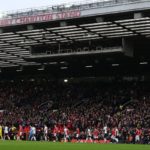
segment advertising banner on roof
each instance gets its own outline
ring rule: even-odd
[[[17,25],[21,25],[35,23],[45,22],[58,20],[62,20],[74,18],[80,17],[81,14],[79,10],[76,10],[72,11],[68,11],[56,13],[50,14],[32,15],[34,16],[25,16],[17,18],[3,19],[0,20],[0,27],[10,26]]]

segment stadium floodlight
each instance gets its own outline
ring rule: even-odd
[[[67,83],[68,81],[68,79],[64,79],[64,83]]]
[[[137,31],[142,30],[143,30],[143,27],[139,27],[141,28],[138,27],[136,28],[131,29],[134,30],[139,30]],[[144,31],[146,29],[150,29],[149,25],[148,27],[144,27]]]
[[[19,72],[23,71],[20,69],[15,70],[18,72]]]
[[[61,61],[60,64],[65,64],[66,62],[65,61]]]
[[[23,34],[26,33],[24,34],[29,33],[33,33],[31,34],[39,32],[43,32],[43,29],[33,29],[35,30],[31,30],[19,31],[15,33],[19,34]]]
[[[150,23],[146,24],[133,25],[125,26],[128,28],[132,28],[142,27],[146,28],[144,27],[149,27],[150,25]]]
[[[20,37],[16,35],[9,35],[5,36],[0,36],[0,39],[6,40],[9,39],[7,40],[11,39],[9,40],[17,38],[22,38],[24,37]]]
[[[148,33],[140,33],[143,35],[150,35],[150,32],[146,32]]]
[[[1,33],[0,36],[1,38],[3,35],[3,39],[5,35],[5,38],[7,36],[11,36],[15,34],[12,32],[8,32],[6,33]]]
[[[63,34],[60,32],[64,32],[77,31],[82,30],[82,28],[72,28],[74,29],[70,29],[58,30],[60,31],[57,30],[52,32],[58,32],[59,34]]]
[[[150,23],[150,20],[146,20],[142,21],[132,22],[123,23],[120,25],[129,25],[142,24]]]
[[[59,62],[51,62],[48,64],[53,65],[54,65],[58,63]]]
[[[144,32],[149,33],[150,33],[150,29],[147,30],[143,29],[145,30],[136,31],[139,33],[146,33]]]
[[[63,35],[67,35],[70,34],[68,35],[74,34],[83,33],[87,33],[89,31],[84,30],[86,31],[82,30],[84,31],[78,31],[68,32],[64,32],[60,34]]]
[[[8,43],[0,43],[0,46],[7,46],[11,44]]]
[[[127,34],[125,35],[130,34],[132,34],[132,31],[126,31],[128,32],[117,33],[113,33],[103,34],[103,36],[109,36],[122,35]]]
[[[60,27],[49,28],[45,29],[49,31],[50,30],[60,30],[65,29],[76,28],[76,26],[74,25],[70,26]]]
[[[93,66],[91,65],[89,65],[84,67],[88,68],[93,68]]]
[[[147,65],[149,63],[145,61],[143,62],[138,63],[141,65]]]
[[[109,33],[115,33],[113,32],[117,33],[120,32],[118,33],[125,31],[127,31],[127,29],[115,29],[113,30],[108,30],[97,32],[98,34]]]
[[[120,20],[114,21],[117,23],[123,23],[136,21],[149,20],[150,18],[148,17],[143,17],[145,18],[132,19]]]
[[[109,25],[97,26],[86,27],[86,29],[104,29],[102,28],[106,29],[105,28],[113,27],[117,27],[117,25],[115,24],[111,24]]]
[[[73,34],[65,35],[65,37],[69,37],[82,36],[86,34],[84,33],[80,33],[76,34]]]
[[[121,35],[121,37],[136,36],[138,34],[123,34],[125,35]],[[120,35],[116,35],[112,36],[107,36],[107,38],[113,38],[120,37]]]
[[[62,67],[59,69],[63,70],[68,69],[68,67]]]
[[[99,22],[101,23],[96,23],[84,24],[80,25],[80,27],[86,27],[93,26],[91,27],[96,26],[100,25],[98,26],[104,25],[108,25],[113,23],[111,22]]]
[[[114,26],[110,26],[106,28],[96,29],[90,31],[110,31],[123,29],[123,27]]]
[[[102,37],[98,37],[94,38],[88,38],[82,39],[84,38],[77,39],[74,41],[89,41],[98,39],[102,39]]]
[[[112,67],[116,67],[120,65],[118,64],[112,64]]]

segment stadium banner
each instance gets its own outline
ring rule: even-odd
[[[97,143],[104,144],[112,142],[109,140],[106,141],[102,140],[93,140],[95,141],[91,140],[79,140],[79,141],[75,139],[73,139],[72,138],[71,143]],[[62,142],[64,142],[63,140]]]
[[[75,10],[73,11],[67,11],[58,13],[48,14],[37,15],[29,16],[25,16],[17,18],[3,19],[0,20],[0,27],[10,26],[17,25],[29,24],[33,23],[48,22],[48,21],[61,20],[67,19],[76,18],[81,16],[81,12],[79,10]]]

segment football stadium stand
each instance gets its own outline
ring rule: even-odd
[[[0,139],[9,140],[50,141],[100,143],[127,143],[150,144],[150,53],[149,49],[150,45],[150,0],[95,0],[78,3],[67,4],[7,12],[1,14],[0,25]]]

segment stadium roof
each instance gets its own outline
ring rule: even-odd
[[[107,52],[118,52],[123,51],[123,48],[110,46],[109,43],[113,42],[113,46],[117,44],[116,39],[119,39],[119,43],[125,37],[142,37],[144,41],[150,38],[150,17],[149,13],[150,7],[150,3],[146,0],[106,0],[100,1],[97,0],[90,3],[79,5],[75,5],[76,7],[72,5],[68,8],[60,6],[56,7],[51,7],[50,11],[48,14],[49,9],[43,9],[39,11],[38,9],[25,10],[24,12],[8,13],[0,21],[0,69],[20,68],[19,70],[27,66],[41,67],[43,69],[43,64],[49,64],[58,63],[54,60],[54,56],[58,56],[60,62],[60,56],[62,62],[65,62],[64,56],[76,55],[81,53],[78,53],[79,46],[84,45],[82,52],[82,56],[86,54],[95,54],[97,58],[99,53],[106,53],[106,49],[95,47],[92,50],[87,48],[88,47],[88,43],[101,44],[105,41],[109,41],[108,43]],[[38,55],[33,54],[33,48],[38,51],[43,45],[46,45],[52,49],[50,52],[44,54]],[[76,51],[72,50],[71,46],[75,46]],[[92,66],[88,63],[88,59],[85,66]],[[57,48],[56,52],[53,47]],[[69,46],[64,45],[71,45],[69,49],[68,48]],[[38,61],[43,57],[42,61]],[[121,46],[122,42],[119,46]]]
[[[54,44],[58,44],[71,42],[84,41],[108,39],[124,37],[137,36],[139,35],[148,38],[150,37],[150,19],[149,17],[145,17],[143,18],[135,19],[131,19],[112,21],[96,23],[84,24],[76,25],[76,24],[68,26],[60,27],[56,27],[37,29],[11,32],[1,33],[0,36],[0,67],[22,66],[27,65],[41,65],[41,64],[34,62],[29,62],[25,59],[32,57],[31,52],[30,54],[31,46],[36,45],[49,44],[53,45]]]

